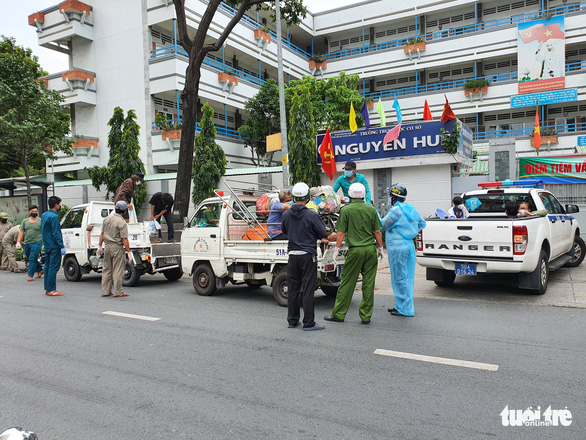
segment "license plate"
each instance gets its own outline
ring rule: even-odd
[[[167,264],[178,264],[179,262],[179,261],[178,257],[165,257],[164,259],[164,263]]]
[[[477,273],[477,269],[476,264],[466,264],[456,263],[455,266],[455,273],[458,275],[476,275]]]
[[[337,267],[337,277],[340,278],[341,278],[342,273],[343,265],[341,265]]]

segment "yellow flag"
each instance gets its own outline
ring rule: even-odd
[[[349,119],[349,124],[350,130],[351,130],[353,134],[357,129],[356,116],[353,106],[352,102],[351,105]]]

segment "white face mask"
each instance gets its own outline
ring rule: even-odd
[[[459,204],[461,205],[457,205],[457,208],[461,210],[462,210],[466,207],[465,206],[464,204]]]
[[[519,210],[519,216],[524,217],[528,215],[528,211],[524,209],[523,210]]]

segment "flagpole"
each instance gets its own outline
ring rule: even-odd
[[[282,150],[282,166],[283,188],[288,188],[289,184],[288,146],[287,132],[286,113],[284,91],[283,66],[282,43],[281,23],[280,4],[280,0],[275,0],[275,14],[276,24],[277,46],[278,72],[279,105],[280,111],[281,140]]]

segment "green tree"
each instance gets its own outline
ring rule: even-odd
[[[300,87],[293,96],[289,120],[288,136],[290,173],[291,183],[303,182],[307,183],[310,187],[320,185],[320,171],[317,161],[317,151],[315,139],[317,129],[313,113],[312,104],[310,98],[310,90],[306,87]]]
[[[136,121],[137,117],[134,110],[129,110],[125,118],[123,108],[116,107],[112,117],[108,123],[110,130],[108,136],[109,159],[107,166],[87,168],[93,186],[99,191],[101,185],[106,185],[106,200],[113,199],[117,188],[121,185],[124,180],[139,172],[145,172],[145,167],[139,156],[140,146],[138,137],[140,128]],[[134,204],[137,211],[137,217],[140,213],[140,208],[147,195],[145,185],[138,185],[134,193]]]
[[[266,83],[262,84],[258,93],[252,98],[245,103],[245,109],[251,114],[247,120],[238,130],[247,147],[251,149],[252,160],[255,165],[260,165],[263,157],[266,155],[266,136],[280,132],[280,121],[279,117],[280,113],[279,105],[278,84],[274,79],[269,79]],[[269,159],[269,165],[272,158],[272,153]]]
[[[24,175],[26,182],[28,203],[32,205],[30,178],[32,173],[41,171],[47,159],[55,159],[58,151],[72,156],[71,140],[66,137],[70,130],[70,117],[60,108],[64,98],[56,91],[47,89],[45,82],[38,79],[47,74],[42,69],[32,51],[17,45],[15,39],[2,36],[0,47],[0,161],[4,175]]]
[[[206,103],[202,106],[202,113],[201,130],[198,136],[195,138],[194,155],[192,167],[192,178],[193,182],[192,201],[196,205],[205,198],[212,197],[217,186],[226,169],[226,158],[223,149],[215,142],[217,132],[213,122],[214,109]]]
[[[224,0],[227,4],[236,10],[234,15],[223,29],[216,41],[210,41],[209,27],[223,0],[209,0],[192,38],[187,25],[185,0],[173,0],[176,12],[179,40],[181,45],[189,55],[189,61],[185,77],[185,86],[181,94],[183,105],[183,123],[182,136],[180,144],[174,211],[178,222],[187,215],[189,207],[189,191],[191,183],[190,178],[192,172],[191,167],[193,160],[193,148],[195,137],[195,129],[197,118],[197,102],[201,75],[200,70],[206,56],[221,49],[231,32],[247,11],[254,7],[270,11],[274,6],[274,0]],[[306,15],[307,11],[302,0],[280,0],[282,16],[288,24],[297,23]]]

